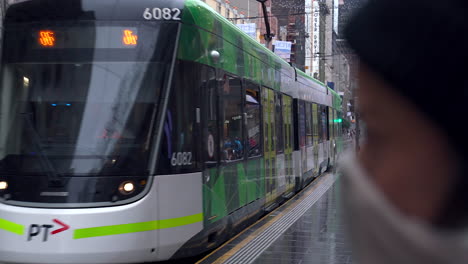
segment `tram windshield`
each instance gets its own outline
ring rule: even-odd
[[[0,175],[39,175],[52,174],[62,176],[80,176],[147,175],[150,152],[159,101],[169,74],[176,28],[170,24],[144,23],[120,26],[87,24],[67,26],[20,25],[7,27],[5,44],[8,51],[3,56],[0,96]],[[81,31],[85,39],[79,43]],[[99,34],[107,35],[100,38]]]

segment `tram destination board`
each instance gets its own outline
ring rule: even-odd
[[[96,27],[80,27],[58,28],[51,28],[47,27],[40,29],[34,29],[31,34],[35,49],[74,49],[105,48],[115,48],[119,49],[126,48],[136,48],[138,44],[138,29],[134,27],[119,27],[100,26]]]
[[[4,60],[10,63],[56,62],[63,62],[70,63],[96,61],[165,61],[167,56],[171,57],[169,52],[160,52],[172,50],[175,36],[172,32],[177,32],[178,24],[170,21],[159,22],[117,21],[62,21],[60,22],[41,22],[14,24],[5,29],[4,47],[10,51],[5,55]]]

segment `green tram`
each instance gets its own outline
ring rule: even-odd
[[[335,164],[337,156],[341,150],[341,99],[334,91],[285,62],[198,0],[32,0],[13,5],[7,10],[4,25],[0,96],[0,263],[140,263],[192,256],[214,248],[284,201]]]

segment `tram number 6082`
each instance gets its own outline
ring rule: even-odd
[[[175,167],[176,166],[183,166],[192,165],[192,153],[190,152],[178,152],[172,154],[171,165]]]
[[[169,9],[171,8],[146,8],[143,14],[144,19],[149,20],[181,20],[180,16],[181,12],[181,10],[177,8]]]

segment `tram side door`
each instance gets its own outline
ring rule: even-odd
[[[276,141],[275,112],[275,97],[274,91],[269,89],[265,87],[262,87],[262,98],[264,126],[264,148],[265,170],[265,181],[266,203],[266,207],[267,207],[273,204],[278,196],[277,189],[276,170],[275,172],[276,164]]]
[[[201,137],[195,141],[196,146],[199,151],[200,160],[204,186],[204,212],[207,218],[224,215],[225,208],[224,201],[216,197],[224,197],[224,184],[221,189],[218,182],[219,174],[219,155],[220,151],[219,146],[219,130],[218,121],[219,117],[218,110],[218,96],[216,74],[215,70],[207,66],[202,66],[201,74],[203,79],[201,87],[198,90],[199,105],[197,111],[197,115],[199,120],[198,133]]]
[[[202,140],[198,140],[199,148],[201,151],[202,170],[209,170],[218,166],[219,156],[219,144],[218,109],[218,97],[216,77],[215,70],[208,67],[203,67],[202,74],[204,80],[201,89],[199,89],[200,106],[197,115],[200,115],[200,134]]]

